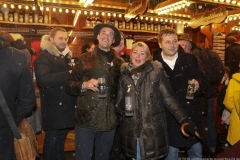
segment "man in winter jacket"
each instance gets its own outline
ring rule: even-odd
[[[10,39],[14,40],[8,33],[0,31],[0,89],[3,95],[13,117],[13,118],[18,125],[20,121],[30,113],[36,104],[36,100],[35,97],[33,84],[29,67],[26,60],[24,53],[14,48],[10,47],[10,42],[6,39]],[[13,140],[14,138],[13,133],[6,118],[1,108],[0,109],[0,160],[16,160],[15,156]]]
[[[223,65],[219,56],[217,53],[215,53],[208,49],[203,49],[195,44],[192,40],[191,36],[189,34],[185,33],[185,34],[179,37],[179,43],[186,53],[191,53],[195,55],[200,61],[200,62],[205,70],[210,82],[205,95],[204,93],[203,100],[206,99],[206,104],[200,104],[203,105],[207,105],[207,109],[203,117],[206,133],[206,137],[209,148],[214,152],[216,147],[217,134],[213,118],[213,102],[217,94],[216,88],[218,84],[220,84],[222,78],[224,73],[223,66]],[[215,57],[216,61],[212,60],[215,59],[212,57]],[[210,65],[209,64],[209,63],[215,63]]]
[[[36,80],[39,87],[40,95],[41,106],[42,116],[42,127],[46,134],[45,135],[43,150],[43,160],[65,159],[64,148],[64,143],[70,127],[71,128],[74,127],[74,115],[76,102],[76,98],[72,96],[67,93],[65,87],[68,79],[70,75],[71,69],[70,62],[72,53],[69,50],[67,46],[67,33],[65,29],[57,27],[51,30],[50,35],[43,35],[40,46],[42,52],[39,54],[34,63],[35,68]]]
[[[92,160],[93,146],[95,146],[95,160],[109,160],[109,154],[111,150],[116,126],[118,125],[118,121],[115,109],[117,91],[120,72],[120,66],[123,60],[119,58],[116,52],[110,46],[117,46],[121,39],[120,33],[113,25],[107,24],[99,24],[94,27],[94,35],[98,40],[98,44],[93,51],[87,53],[81,54],[73,70],[67,85],[68,92],[78,96],[78,101],[76,115],[75,142],[76,160]],[[99,98],[98,93],[99,87],[98,78],[106,78],[106,98]]]
[[[204,91],[208,85],[208,79],[204,73],[199,66],[197,58],[194,55],[185,53],[183,49],[178,45],[178,39],[175,30],[171,29],[165,29],[160,31],[158,38],[158,41],[160,48],[155,51],[153,55],[154,60],[160,61],[163,65],[165,72],[178,99],[182,105],[188,113],[190,119],[194,122],[197,127],[200,134],[202,134],[202,117],[201,108],[197,106],[195,99],[191,100],[186,99],[186,95],[188,86],[188,81],[191,80],[194,84],[194,96],[200,96]],[[180,127],[179,125],[172,115],[167,111],[166,112],[167,125],[169,140],[169,152],[166,158],[168,160],[177,160],[179,148],[186,148],[188,152],[188,156],[191,158],[202,158],[202,147],[198,140],[193,136],[187,138],[181,134]]]

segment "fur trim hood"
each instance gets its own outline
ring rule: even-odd
[[[47,51],[52,55],[56,56],[60,56],[61,52],[53,45],[52,44],[49,39],[51,37],[48,35],[44,35],[41,40],[40,47],[42,50],[46,50]],[[68,53],[70,57],[72,57],[72,53],[69,49],[69,53]],[[68,48],[68,47],[69,46],[65,47]]]

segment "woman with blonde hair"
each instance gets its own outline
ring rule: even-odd
[[[165,74],[161,63],[157,61],[152,61],[152,56],[148,47],[144,42],[137,42],[133,44],[129,63],[122,63],[121,70],[122,75],[119,82],[119,87],[117,105],[118,112],[121,116],[122,130],[122,148],[124,153],[128,156],[138,160],[144,159],[149,160],[162,158],[168,154],[168,144],[165,115],[164,106],[175,117],[178,122],[182,124],[186,122],[190,122],[185,128],[186,131],[194,134],[195,126],[192,122],[189,121],[187,114],[178,101]],[[127,107],[132,106],[132,111]]]

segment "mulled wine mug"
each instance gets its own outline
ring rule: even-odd
[[[186,99],[191,100],[195,99],[194,98],[194,89],[195,85],[193,81],[192,80],[188,80],[188,85],[187,90]]]
[[[106,98],[106,78],[98,78],[99,87],[98,88],[99,92],[98,90],[98,97],[101,98]]]
[[[133,116],[133,98],[131,97],[125,97],[125,116]]]

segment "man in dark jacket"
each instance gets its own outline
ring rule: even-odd
[[[172,87],[176,94],[178,99],[181,103],[188,113],[190,119],[194,122],[197,127],[201,135],[202,133],[202,117],[201,108],[196,105],[195,99],[191,100],[187,100],[186,97],[188,82],[190,79],[195,84],[194,91],[194,95],[198,96],[202,94],[208,85],[208,79],[200,68],[197,59],[194,55],[185,53],[182,48],[178,46],[178,39],[175,30],[171,29],[165,29],[160,31],[158,41],[160,48],[155,51],[153,55],[154,59],[160,61],[163,65],[163,67]],[[169,151],[168,155],[165,159],[173,160],[177,160],[179,148],[186,148],[188,152],[188,156],[191,158],[202,158],[202,146],[194,136],[187,138],[182,135],[180,131],[180,126],[171,114],[166,110],[167,125],[169,138]]]
[[[36,100],[35,97],[33,84],[29,67],[26,60],[24,53],[14,48],[10,47],[10,44],[7,39],[10,38],[13,40],[11,36],[8,33],[0,31],[0,89],[2,92],[8,106],[14,119],[17,124],[27,115],[30,113],[36,104]],[[1,108],[0,109],[0,159],[5,160],[12,160],[16,159],[15,156],[13,141],[14,137],[12,131],[6,118]]]
[[[225,39],[226,48],[225,53],[225,66],[229,67],[230,71],[230,77],[231,79],[233,74],[238,72],[240,67],[240,45],[236,38],[232,36],[227,36]]]
[[[189,34],[185,34],[179,37],[179,43],[182,47],[186,53],[191,53],[195,55],[201,62],[205,70],[210,82],[203,99],[203,100],[206,99],[207,109],[207,110],[203,116],[204,123],[206,132],[206,137],[209,148],[214,152],[215,152],[217,136],[216,128],[215,127],[213,117],[213,102],[217,94],[216,89],[217,85],[220,84],[224,72],[223,69],[223,65],[220,58],[217,53],[215,53],[208,49],[203,49],[195,44],[192,40],[191,36]],[[209,63],[211,63],[216,62],[212,60],[214,56],[218,63],[213,64],[209,65]],[[206,57],[209,56],[208,58]]]
[[[113,26],[109,24],[99,24],[94,27],[94,35],[98,40],[99,43],[92,52],[81,54],[74,68],[67,85],[68,92],[78,96],[78,100],[76,116],[75,139],[76,160],[91,160],[92,158],[93,146],[95,146],[95,160],[108,160],[110,151],[112,147],[115,129],[118,124],[117,116],[114,105],[116,104],[116,99],[118,84],[120,73],[120,66],[122,61],[111,47],[112,46],[117,46],[121,39],[119,31]],[[102,77],[106,79],[106,98],[98,98],[98,78],[102,78]]]
[[[65,29],[57,27],[51,30],[50,35],[43,35],[40,46],[42,51],[38,56],[34,62],[36,78],[40,93],[41,108],[42,114],[42,127],[46,134],[45,135],[43,150],[43,160],[65,159],[64,148],[64,143],[70,127],[71,128],[74,127],[74,115],[76,102],[76,98],[72,96],[67,93],[65,87],[71,71],[70,61],[71,59],[71,53],[67,46],[67,33]]]

